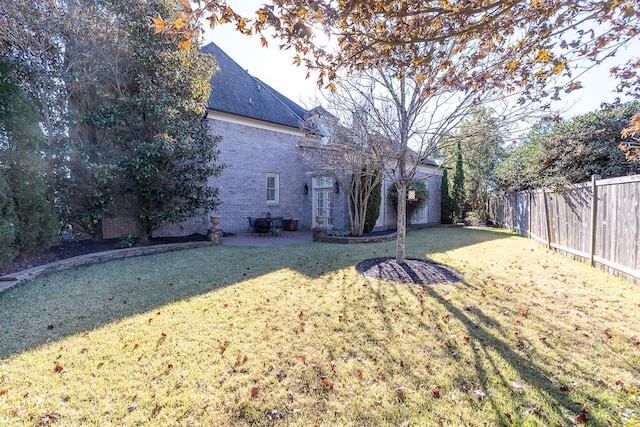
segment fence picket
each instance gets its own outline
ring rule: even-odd
[[[640,175],[633,176],[605,179],[594,177],[590,183],[576,184],[562,192],[550,193],[546,190],[523,192],[513,194],[492,196],[488,204],[490,218],[496,225],[513,230],[524,236],[529,237],[547,246],[583,260],[598,268],[623,277],[640,285],[640,258],[638,254],[640,247]]]

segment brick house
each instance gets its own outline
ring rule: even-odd
[[[220,227],[226,232],[238,233],[247,232],[250,226],[247,217],[279,216],[298,219],[298,228],[309,229],[315,227],[317,215],[325,216],[327,224],[336,228],[349,229],[349,222],[345,196],[337,188],[333,179],[324,172],[316,169],[302,155],[301,146],[311,138],[321,139],[322,135],[312,134],[306,130],[310,121],[315,121],[315,128],[323,129],[322,120],[326,111],[320,107],[309,111],[284,96],[260,80],[252,76],[217,46],[211,42],[201,50],[216,57],[218,70],[211,80],[212,89],[208,104],[207,124],[215,134],[221,135],[219,162],[226,165],[221,176],[210,180],[209,185],[218,189],[220,202],[216,215],[222,216]],[[429,202],[412,217],[411,224],[440,223],[440,191],[441,173],[434,163],[422,166],[421,174],[431,177],[427,181],[430,195]],[[210,226],[208,218],[195,218],[177,226],[166,226],[153,233],[153,237],[183,235],[195,233],[205,234]],[[395,227],[395,210],[387,201],[386,193],[390,183],[383,184],[383,201],[377,227]],[[102,227],[105,238],[122,236],[109,233],[109,222],[118,221],[113,218]]]

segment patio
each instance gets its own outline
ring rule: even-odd
[[[279,235],[274,236],[270,234],[243,233],[230,236],[225,236],[223,239],[223,245],[246,246],[286,246],[301,243],[307,243],[313,240],[311,230],[298,230],[293,232],[285,231],[281,232]]]

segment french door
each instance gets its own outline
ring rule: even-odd
[[[329,228],[333,227],[334,217],[334,181],[332,177],[326,176],[313,178],[313,214],[312,223],[314,227],[318,226],[318,217],[323,217],[323,226]]]

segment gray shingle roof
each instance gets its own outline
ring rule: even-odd
[[[303,108],[249,73],[234,61],[214,43],[210,43],[202,48],[202,52],[213,55],[216,59],[219,69],[210,81],[212,88],[207,107],[212,110],[282,125],[299,129],[307,111]]]

